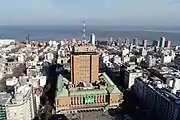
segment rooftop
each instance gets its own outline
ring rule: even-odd
[[[153,89],[156,93],[160,95],[168,101],[171,101],[175,103],[175,104],[179,104],[180,106],[180,97],[179,97],[176,95],[170,92],[168,88],[165,86],[163,88],[163,84],[161,83],[162,86],[160,87],[158,87],[158,85],[154,79],[154,81],[152,81],[148,79],[147,78],[145,82],[142,78],[138,78],[138,80],[139,80],[143,83],[145,84],[143,85],[149,86],[147,87],[153,88]],[[152,82],[147,82],[148,80]],[[153,82],[154,84],[151,83]]]
[[[0,95],[0,103],[1,105],[5,104],[10,97],[11,97],[11,95],[5,92],[1,92]]]
[[[84,89],[68,90],[68,86],[70,83],[67,79],[60,75],[58,78],[58,82],[57,87],[58,90],[56,94],[57,97],[67,96],[71,96],[86,95],[90,95],[105,94],[111,93],[112,94],[122,94],[118,88],[117,87],[106,74],[107,73],[100,73],[99,76],[101,80],[103,80],[109,84],[107,87],[99,89],[100,88]]]
[[[83,95],[90,95],[103,94],[107,94],[107,90],[105,89],[89,89],[85,90],[80,90],[74,91],[70,91],[70,96],[74,96]]]
[[[73,51],[74,52],[95,52],[96,48],[95,46],[85,45],[81,46],[74,46]]]
[[[23,85],[25,86],[21,86],[16,89],[14,96],[14,98],[13,98],[9,100],[8,100],[7,104],[10,105],[17,104],[15,105],[20,104],[26,102],[26,100],[31,91],[31,87],[33,86],[29,85]]]
[[[100,73],[99,76],[100,78],[111,85],[115,85],[112,81],[107,75],[105,72],[104,73]]]

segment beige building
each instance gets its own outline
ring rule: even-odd
[[[71,55],[71,81],[74,83],[84,82],[91,83],[97,81],[98,81],[99,67],[99,56],[96,52],[95,50],[96,50],[95,46],[75,46]]]

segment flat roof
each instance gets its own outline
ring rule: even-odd
[[[105,72],[104,73],[100,73],[100,78],[102,78],[102,80],[103,80],[111,85],[115,85],[112,81],[107,75]]]
[[[1,92],[0,95],[0,104],[2,105],[6,103],[9,98],[11,98],[11,95],[5,92]]]
[[[90,90],[86,89],[88,90],[82,90],[70,91],[70,96],[74,96],[85,95],[92,95],[103,94],[107,94],[108,93],[106,89],[88,89]]]
[[[106,74],[104,71],[104,73],[100,73],[99,76],[101,79],[110,84],[111,85],[106,88],[98,89],[86,89],[74,90],[70,90],[70,92],[67,88],[68,83],[69,85],[69,81],[62,76],[60,75],[58,78],[58,82],[57,86],[58,92],[57,90],[56,95],[57,97],[68,96],[79,96],[90,95],[105,94],[109,94],[107,93],[114,94],[122,94],[122,93],[117,87]]]
[[[56,96],[59,97],[68,97],[69,96],[69,92],[66,88],[62,88],[62,91],[57,91],[56,95],[57,94]]]
[[[122,94],[122,92],[116,87],[118,86],[110,86],[106,88],[110,94]]]

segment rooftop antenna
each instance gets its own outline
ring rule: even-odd
[[[83,41],[87,40],[86,39],[86,34],[85,36],[86,33],[85,24],[86,26],[85,21],[83,21]]]

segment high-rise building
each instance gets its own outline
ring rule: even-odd
[[[108,45],[111,45],[113,42],[113,37],[110,37],[108,41]]]
[[[92,33],[90,37],[91,44],[94,45],[95,45],[95,34]]]
[[[147,40],[143,40],[142,43],[143,47],[146,48],[147,46]]]
[[[116,44],[120,44],[122,42],[121,39],[122,38],[118,38],[116,42],[118,43]]]
[[[62,76],[63,75],[58,76],[57,88],[55,101],[56,113],[56,114],[60,114],[73,113],[80,112],[88,110],[107,110],[113,108],[117,108],[122,101],[122,93],[106,74],[107,73],[99,73],[99,55],[95,52],[96,48],[95,46],[75,46],[71,54],[71,82]]]
[[[97,81],[98,81],[99,67],[99,56],[96,52],[96,47],[94,46],[74,46],[73,51],[71,55],[71,80],[73,83],[77,83],[82,82],[91,83]]]
[[[158,40],[154,40],[153,42],[153,46],[160,47],[160,41]]]
[[[161,37],[160,40],[160,47],[163,48],[165,47],[165,39],[166,41],[165,37]]]
[[[165,47],[169,49],[171,48],[171,42],[172,41],[168,40],[166,41],[165,42]]]
[[[138,38],[134,38],[133,41],[133,45],[137,46],[139,43],[139,42]]]
[[[125,38],[125,44],[128,45],[129,45],[129,39],[127,38]]]
[[[6,110],[7,120],[30,120],[34,119],[35,115],[35,105],[34,100],[33,89],[32,85],[26,85],[18,87],[15,91],[13,95],[12,93],[12,98],[8,99],[6,103]]]

